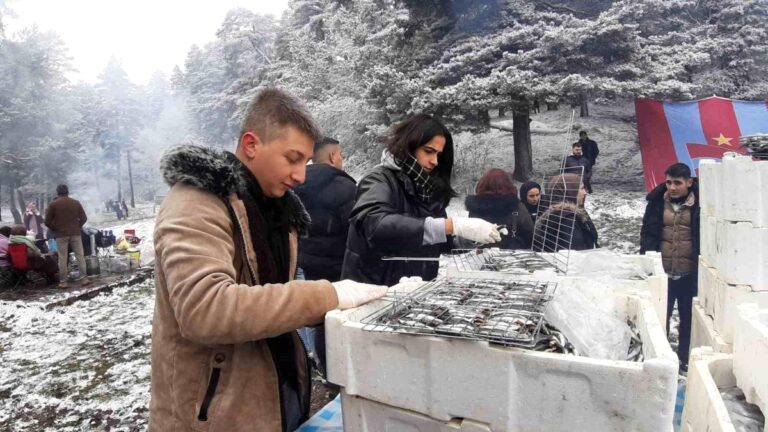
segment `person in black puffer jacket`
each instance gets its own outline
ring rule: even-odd
[[[315,143],[313,158],[313,164],[307,166],[305,183],[294,189],[312,219],[309,235],[299,241],[299,267],[303,270],[306,280],[314,280],[325,279],[333,282],[340,281],[345,247],[349,224],[348,219],[355,201],[356,183],[354,179],[342,170],[343,166],[342,150],[339,142],[334,139],[326,137]]]
[[[583,206],[586,195],[586,191],[581,181],[581,176],[574,174],[562,174],[551,178],[547,183],[547,195],[543,196],[541,206],[547,205],[548,209],[540,215],[536,223],[534,232],[533,249],[538,252],[553,252],[563,249],[582,250],[598,248],[598,234],[595,226]]]
[[[502,234],[501,242],[485,246],[490,247],[498,247],[502,249],[525,249],[530,247],[533,235],[533,224],[526,208],[517,197],[517,191],[509,175],[501,169],[491,169],[480,179],[476,187],[476,195],[471,195],[466,198],[465,205],[471,217],[478,217],[497,224],[506,226],[508,234]]]
[[[498,242],[501,238],[496,225],[477,218],[447,218],[445,210],[451,198],[456,195],[450,184],[454,156],[452,135],[440,121],[422,113],[395,125],[391,132],[382,156],[382,163],[366,175],[359,183],[355,205],[352,211],[342,274],[342,278],[360,282],[391,286],[398,283],[402,276],[419,276],[425,280],[432,279],[437,275],[438,261],[385,260],[386,257],[416,257],[435,258],[452,248],[452,235],[483,244]]]

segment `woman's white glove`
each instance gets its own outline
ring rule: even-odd
[[[384,286],[360,283],[348,279],[332,283],[335,289],[339,303],[337,307],[340,309],[347,309],[357,307],[384,296],[386,294],[388,287]]]
[[[479,218],[469,218],[458,217],[452,218],[453,224],[453,235],[481,244],[495,243],[501,241],[501,235],[496,225]]]

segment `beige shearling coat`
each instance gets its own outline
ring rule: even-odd
[[[240,180],[229,178],[228,165],[220,160],[217,152],[193,147],[199,154],[189,155],[189,146],[177,154],[167,153],[163,161],[164,176],[172,186],[157,215],[154,235],[156,258],[156,300],[152,332],[150,430],[160,432],[185,431],[242,431],[279,432],[281,428],[281,411],[276,369],[266,339],[321,321],[326,312],[338,306],[334,287],[327,281],[292,281],[286,284],[259,284],[256,257],[252,246],[245,206],[234,192]],[[300,400],[308,406],[310,386],[306,352],[300,348],[296,353],[296,368],[299,372]],[[295,274],[297,251],[297,236],[294,228],[289,235],[291,276]],[[296,347],[303,347],[294,331]]]

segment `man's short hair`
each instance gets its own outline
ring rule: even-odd
[[[687,164],[681,163],[675,163],[667,168],[665,174],[671,177],[675,178],[679,178],[690,179],[691,177],[691,172],[690,168]]]
[[[577,141],[572,144],[572,148],[580,147],[581,149],[582,145],[581,142]]]
[[[333,138],[329,137],[323,137],[315,142],[313,152],[316,154],[324,148],[329,145],[338,145],[341,143],[340,142]]]
[[[313,142],[321,138],[320,130],[305,107],[295,98],[289,94],[275,88],[268,88],[259,92],[250,103],[241,124],[240,136],[247,132],[255,132],[264,143],[269,142],[278,137],[283,127],[292,126],[308,136]]]
[[[580,136],[585,136],[587,135],[587,131],[583,130],[579,132],[579,136],[582,137]]]
[[[56,189],[57,195],[68,195],[69,193],[68,186],[65,184],[59,184]]]

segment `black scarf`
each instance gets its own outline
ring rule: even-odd
[[[436,187],[434,178],[427,172],[423,168],[418,162],[415,157],[408,155],[404,161],[396,160],[396,162],[403,172],[414,184],[418,198],[424,202],[431,202],[434,191]]]
[[[246,183],[244,189],[238,192],[245,206],[251,235],[251,240],[256,256],[260,284],[277,283],[287,283],[290,278],[290,253],[288,239],[290,225],[289,210],[286,201],[287,197],[277,198],[266,197],[252,172],[231,153],[230,158],[238,161],[238,166]],[[299,419],[293,418],[297,413],[286,413],[286,398],[298,401],[298,374],[294,360],[296,348],[293,341],[292,332],[289,332],[267,339],[276,369],[280,390],[282,429],[286,431],[292,428],[288,423],[303,421],[305,416]]]

